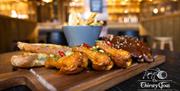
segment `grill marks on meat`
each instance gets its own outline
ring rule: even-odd
[[[59,51],[64,52],[64,53],[68,51],[72,51],[71,48],[64,46],[52,44],[47,44],[33,43],[28,43],[18,42],[17,44],[19,49],[27,52],[38,53],[43,53],[50,54],[59,55]]]
[[[137,38],[126,36],[111,36],[111,38],[105,37],[104,40],[106,41],[110,41],[112,43],[112,47],[116,48],[117,49],[122,49],[127,51],[131,53],[132,57],[136,59],[140,62],[144,61],[144,60],[148,62],[152,62],[153,60],[153,59],[150,48],[143,42],[137,39]]]

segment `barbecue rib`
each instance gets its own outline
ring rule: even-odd
[[[140,62],[146,61],[147,62],[153,62],[154,59],[153,59],[151,51],[149,47],[148,46],[147,47],[145,43],[141,41],[136,38],[128,36],[114,36],[112,35],[104,38],[105,41],[108,41],[113,45],[111,46],[117,49],[122,49],[127,51],[131,53],[132,57],[136,59]]]
[[[73,48],[73,51],[76,51],[81,52],[87,55],[90,60],[91,60],[93,69],[98,70],[109,70],[113,67],[113,63],[108,55],[95,51],[93,51],[88,48],[81,46],[82,47],[77,47]]]
[[[124,50],[118,49],[113,48],[105,43],[105,41],[98,41],[97,43],[96,41],[96,46],[97,46],[102,49],[107,53],[110,54],[111,57],[117,67],[125,68],[129,67],[132,63],[132,61],[130,53]]]

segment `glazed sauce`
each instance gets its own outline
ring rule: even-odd
[[[112,47],[116,48],[117,49],[122,49],[127,51],[131,53],[132,57],[140,59],[144,59],[149,62],[153,61],[153,60],[150,48],[143,42],[134,37],[124,36],[114,36],[111,38],[105,38],[106,41],[110,41],[112,45]]]

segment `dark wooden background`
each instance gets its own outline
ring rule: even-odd
[[[17,46],[15,45],[17,41],[33,42],[37,42],[38,36],[38,31],[36,27],[37,23],[32,21],[27,20],[23,20],[14,18],[7,17],[5,16],[1,16],[0,14],[0,53],[5,52],[6,52],[14,50],[14,46],[15,47]]]
[[[153,37],[157,36],[161,37],[165,36],[166,37],[173,37],[173,39],[174,47],[175,51],[180,51],[180,41],[179,43],[180,35],[180,13],[175,13],[173,14],[160,16],[156,16],[151,18],[145,19],[141,21],[141,24],[144,30],[142,30],[147,32],[149,36]],[[152,40],[149,41],[152,42]]]

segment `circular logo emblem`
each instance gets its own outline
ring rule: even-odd
[[[157,75],[158,78],[161,79],[166,79],[167,77],[167,72],[163,71],[159,71]]]

